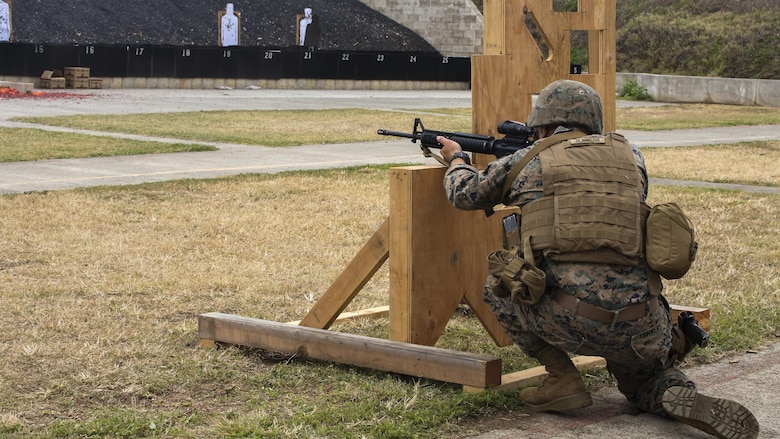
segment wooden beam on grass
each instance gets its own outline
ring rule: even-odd
[[[259,348],[291,354],[296,354],[302,357],[345,364],[481,388],[495,386],[501,383],[501,359],[464,352],[318,329],[220,313],[199,314],[199,337],[203,340],[212,340],[219,342]]]

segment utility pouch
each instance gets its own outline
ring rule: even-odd
[[[698,249],[698,245],[695,239],[694,227],[690,220],[676,203],[663,203],[652,208],[648,216],[646,224],[646,234],[645,253],[648,266],[666,279],[678,279],[686,274],[694,261]]]
[[[511,301],[519,305],[532,305],[538,302],[544,293],[546,284],[546,275],[544,271],[535,266],[529,240],[526,240],[523,253],[519,255],[520,245],[516,246],[511,250],[503,249],[495,251],[488,256],[488,264],[489,272],[498,278],[498,282],[494,283],[491,288],[491,292],[498,297],[504,298],[511,297]]]

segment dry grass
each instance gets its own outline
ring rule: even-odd
[[[58,159],[115,156],[122,155],[171,153],[176,152],[215,151],[215,147],[206,145],[144,141],[86,135],[82,134],[55,132],[36,129],[8,128],[0,128],[0,162],[30,161],[44,159]]]
[[[689,273],[682,279],[666,282],[666,293],[671,302],[683,305],[709,307],[713,313],[712,335],[719,349],[743,349],[760,346],[767,341],[772,341],[780,329],[780,314],[776,305],[780,302],[780,278],[777,273],[780,262],[780,224],[777,220],[780,215],[780,195],[756,195],[737,192],[663,187],[652,187],[649,202],[653,204],[672,200],[681,205],[694,222],[699,246],[697,259]]]
[[[471,108],[466,108],[388,111],[357,109],[262,111],[208,111],[184,113],[39,117],[13,118],[20,121],[58,126],[193,140],[238,143],[269,146],[283,146],[325,143],[342,143],[377,140],[376,129],[383,128],[398,131],[411,131],[414,116],[420,116],[428,129],[471,132]],[[780,124],[780,108],[701,104],[682,104],[659,106],[618,108],[616,115],[617,129],[657,130]]]
[[[645,130],[649,131],[660,130],[707,128],[727,126],[780,125],[780,108],[703,104],[685,104],[681,105],[667,105],[660,107],[635,107],[619,108],[616,112],[616,124],[618,129]]]
[[[221,142],[270,146],[280,146],[375,141],[383,139],[375,133],[378,128],[407,132],[411,131],[414,117],[421,117],[427,129],[471,132],[471,108],[448,109],[377,111],[363,109],[267,111],[219,111],[157,114],[106,115],[18,118],[13,119],[48,125],[207,142]],[[196,145],[176,145],[64,133],[53,133],[40,130],[0,130],[0,161],[31,160],[55,158],[148,153],[196,149]],[[671,105],[665,106],[619,108],[617,112],[617,129],[663,130],[679,128],[769,124],[780,124],[780,109],[715,105]]]
[[[731,145],[714,145],[680,148],[643,148],[642,151],[646,161],[648,172],[652,177],[726,183],[771,186],[780,186],[780,141],[766,141]]]
[[[278,321],[301,319],[387,215],[387,169],[368,168],[310,173],[242,176],[210,181],[180,181],[128,187],[106,188],[0,196],[3,223],[0,253],[0,342],[4,360],[0,366],[0,429],[54,434],[61,422],[95,423],[108,410],[125,411],[151,425],[171,424],[165,435],[204,437],[250,428],[307,436],[319,421],[300,411],[343,417],[363,404],[372,404],[371,415],[358,415],[354,425],[375,425],[384,416],[394,423],[393,410],[419,395],[418,405],[439,403],[452,409],[461,397],[456,389],[426,385],[422,391],[413,384],[318,364],[293,362],[279,364],[233,349],[209,351],[196,346],[197,314],[217,311]],[[759,346],[778,330],[780,291],[777,269],[780,258],[780,197],[702,190],[653,187],[651,201],[678,200],[695,220],[702,252],[689,277],[667,284],[668,296],[675,303],[713,308],[713,353]],[[491,343],[474,319],[466,314],[458,317],[448,347],[472,350]],[[350,310],[387,304],[388,276],[385,266],[359,295]],[[383,321],[359,321],[337,329],[383,337]],[[446,429],[439,425],[433,430],[446,437]]]
[[[315,299],[386,216],[386,173],[374,169],[356,174],[260,176],[205,182],[179,182],[133,188],[110,188],[0,197],[0,211],[4,212],[0,256],[0,321],[3,358],[0,406],[29,424],[44,425],[66,416],[83,420],[95,405],[171,409],[182,404],[210,411],[206,406],[217,405],[213,417],[226,408],[209,398],[201,403],[197,395],[225,392],[204,381],[220,355],[194,347],[197,313],[218,311],[280,321],[302,318]],[[380,294],[370,285],[355,306],[375,304]],[[268,368],[247,361],[243,366],[260,373]]]

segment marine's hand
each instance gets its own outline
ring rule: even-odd
[[[450,161],[450,158],[454,153],[462,151],[462,148],[460,144],[452,140],[442,136],[437,136],[437,141],[442,145],[441,152],[442,157],[448,162]]]

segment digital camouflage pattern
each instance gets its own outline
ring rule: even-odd
[[[511,339],[529,356],[534,356],[549,344],[567,352],[604,357],[607,361],[607,368],[616,378],[619,390],[633,403],[642,410],[666,416],[662,403],[663,392],[671,386],[681,386],[695,388],[695,384],[673,365],[675,358],[673,347],[672,325],[668,309],[662,306],[657,307],[653,313],[637,320],[617,323],[612,331],[609,324],[590,320],[573,314],[553,300],[550,294],[545,295],[535,306],[521,306],[506,298],[500,298],[494,295],[486,288],[483,293],[483,298]]]
[[[678,332],[673,330],[668,308],[664,306],[656,307],[654,312],[636,320],[618,323],[610,331],[610,324],[587,319],[569,312],[552,299],[551,293],[557,288],[590,304],[609,310],[616,310],[632,304],[662,299],[653,296],[649,290],[647,268],[644,262],[635,267],[614,265],[546,261],[540,253],[535,258],[548,277],[546,293],[535,306],[520,306],[512,302],[510,298],[499,298],[489,292],[498,279],[492,275],[488,278],[483,297],[514,342],[527,354],[534,357],[546,346],[551,345],[567,352],[605,357],[609,371],[616,377],[620,391],[642,410],[665,415],[662,405],[662,397],[665,390],[671,386],[695,387],[694,383],[672,365],[680,352]],[[482,172],[466,164],[452,165],[445,174],[444,187],[449,200],[455,207],[466,210],[487,209],[499,204],[521,206],[543,196],[542,168],[538,156],[531,160],[513,182],[505,199],[502,194],[504,180],[512,168],[531,148],[527,148],[489,163]],[[647,193],[647,178],[644,161],[640,151],[631,145],[640,171],[644,198]]]
[[[580,82],[569,80],[559,80],[550,84],[539,93],[528,119],[527,126],[534,128],[547,125],[561,125],[583,129],[588,134],[602,134],[603,128],[603,108],[600,96],[594,89]]]

